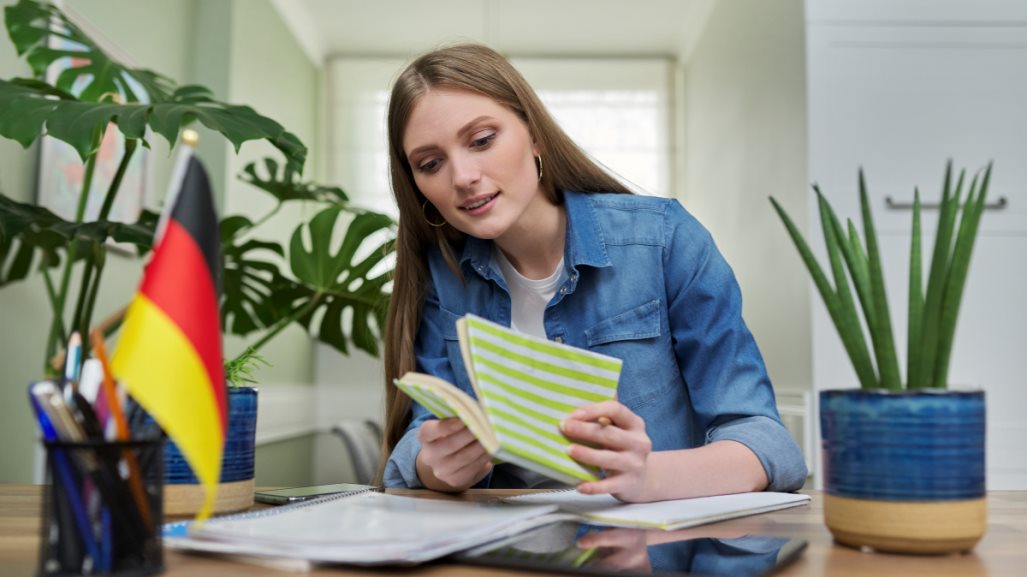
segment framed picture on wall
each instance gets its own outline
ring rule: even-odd
[[[47,208],[66,220],[75,221],[86,173],[86,165],[72,146],[53,138],[41,138],[37,203]],[[131,159],[107,220],[130,223],[136,222],[152,187],[152,160],[147,149],[139,145]],[[97,220],[107,192],[124,154],[125,138],[113,122],[108,127],[101,142],[89,194],[83,215],[83,221]],[[101,34],[96,34],[77,18],[75,23],[91,34],[105,52],[125,65],[132,66]],[[54,83],[62,71],[83,64],[72,57],[65,57],[53,63],[47,73],[49,82]],[[61,39],[51,45],[59,50],[77,51],[86,50],[83,46],[66,39]],[[92,76],[82,74],[75,82],[70,92],[77,96],[89,82]],[[126,79],[135,94],[145,97],[145,91],[130,79]]]

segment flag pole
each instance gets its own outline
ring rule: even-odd
[[[171,210],[174,206],[181,188],[181,184],[184,177],[189,160],[194,153],[199,141],[198,131],[186,128],[182,132],[179,139],[182,146],[176,156],[164,201],[164,206],[155,232],[153,246],[157,246],[165,231]]]

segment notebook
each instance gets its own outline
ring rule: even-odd
[[[790,493],[768,492],[755,492],[645,503],[623,503],[611,495],[584,495],[572,489],[565,490],[538,492],[506,498],[507,503],[556,506],[562,511],[573,513],[589,523],[602,526],[656,528],[666,530],[675,530],[798,506],[808,503],[811,499],[809,495]]]
[[[395,381],[396,386],[439,418],[459,418],[489,453],[499,460],[513,463],[567,484],[598,480],[599,469],[579,463],[568,455],[567,448],[571,441],[560,431],[560,423],[576,408],[582,405],[614,399],[622,366],[622,360],[568,345],[526,335],[473,315],[467,315],[457,321],[457,332],[463,360],[476,395],[476,400],[452,384],[431,375],[409,372]]]
[[[501,503],[483,503],[417,498],[367,491],[354,494],[331,495],[314,500],[210,520],[202,525],[186,522],[165,525],[163,539],[166,546],[173,549],[223,554],[280,568],[295,568],[294,563],[336,563],[360,565],[415,564],[513,535],[558,520],[554,505],[533,505],[513,506]]]

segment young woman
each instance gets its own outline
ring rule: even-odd
[[[462,45],[429,52],[407,67],[393,86],[388,119],[392,187],[400,210],[396,273],[388,318],[385,356],[387,391],[384,485],[458,491],[473,487],[546,487],[547,479],[511,464],[496,465],[458,419],[438,420],[395,388],[391,381],[411,369],[431,373],[473,393],[460,358],[454,321],[469,312],[528,333],[624,359],[617,400],[585,406],[573,412],[563,425],[573,459],[602,468],[603,479],[578,485],[582,493],[611,493],[624,501],[647,501],[768,489],[788,492],[802,486],[807,471],[798,447],[780,421],[762,358],[741,317],[741,296],[737,283],[706,230],[674,200],[634,195],[596,165],[556,125],[526,81],[501,55],[481,45]]]

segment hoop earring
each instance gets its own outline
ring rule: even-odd
[[[541,155],[538,155],[536,158],[538,170],[538,182],[541,182],[542,177],[543,173],[542,160]]]
[[[445,226],[447,223],[444,218],[441,223],[435,223],[429,220],[426,211],[426,207],[429,201],[425,199],[425,201],[422,205],[422,214],[426,223],[433,227],[438,228]]]

